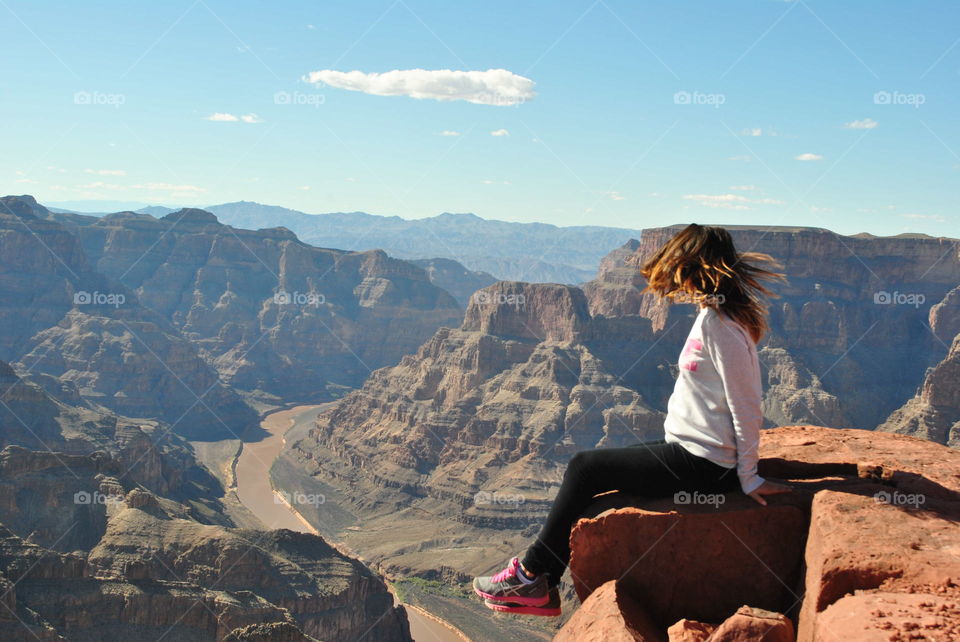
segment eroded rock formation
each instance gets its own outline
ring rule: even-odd
[[[463,312],[451,295],[433,283],[424,269],[376,250],[352,252],[309,246],[285,228],[249,230],[222,225],[212,213],[196,209],[183,209],[159,218],[125,211],[96,219],[66,215],[53,215],[71,225],[92,265],[136,294],[141,303],[159,314],[201,348],[201,354],[216,370],[223,381],[235,388],[288,401],[328,400],[346,387],[358,387],[372,369],[395,363],[404,355],[412,352],[440,326],[458,324]],[[459,280],[446,268],[449,283]]]

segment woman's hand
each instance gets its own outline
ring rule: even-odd
[[[793,491],[790,486],[783,484],[765,480],[760,487],[748,494],[749,496],[761,505],[766,506],[767,502],[764,498],[765,495],[771,495],[787,493]]]

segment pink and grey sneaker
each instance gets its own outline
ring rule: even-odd
[[[493,602],[489,600],[485,600],[485,605],[491,609],[500,612],[539,616],[556,617],[561,615],[561,604],[559,592],[557,587],[551,587],[548,592],[549,600],[546,604],[539,606],[531,606],[514,603],[509,603]]]
[[[473,582],[474,591],[485,600],[517,606],[532,607],[538,607],[548,604],[550,600],[549,590],[546,574],[542,574],[531,580],[522,575],[518,558],[514,557],[505,569],[493,576],[476,577]]]

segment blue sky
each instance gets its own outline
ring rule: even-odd
[[[842,3],[820,1],[600,2],[228,2],[193,0],[148,3],[3,0],[0,4],[0,104],[5,152],[0,159],[3,193],[32,193],[42,202],[100,199],[176,205],[251,200],[313,212],[356,211],[416,218],[452,211],[514,221],[644,227],[680,222],[811,225],[848,233],[960,235],[957,189],[960,177],[960,43],[960,6],[955,1]],[[375,74],[399,70],[406,85],[457,96],[462,87],[439,70],[471,71],[483,84],[495,68],[505,70],[521,91],[491,104],[371,93],[308,81],[312,72],[361,72],[357,86],[371,92]]]

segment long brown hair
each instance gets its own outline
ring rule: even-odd
[[[640,267],[640,273],[649,281],[644,291],[650,291],[678,302],[704,304],[721,312],[747,329],[755,342],[759,341],[768,329],[767,311],[764,296],[775,296],[762,281],[783,281],[785,275],[755,264],[764,263],[775,269],[782,267],[770,255],[752,252],[738,253],[729,232],[725,228],[690,224],[679,232]]]

